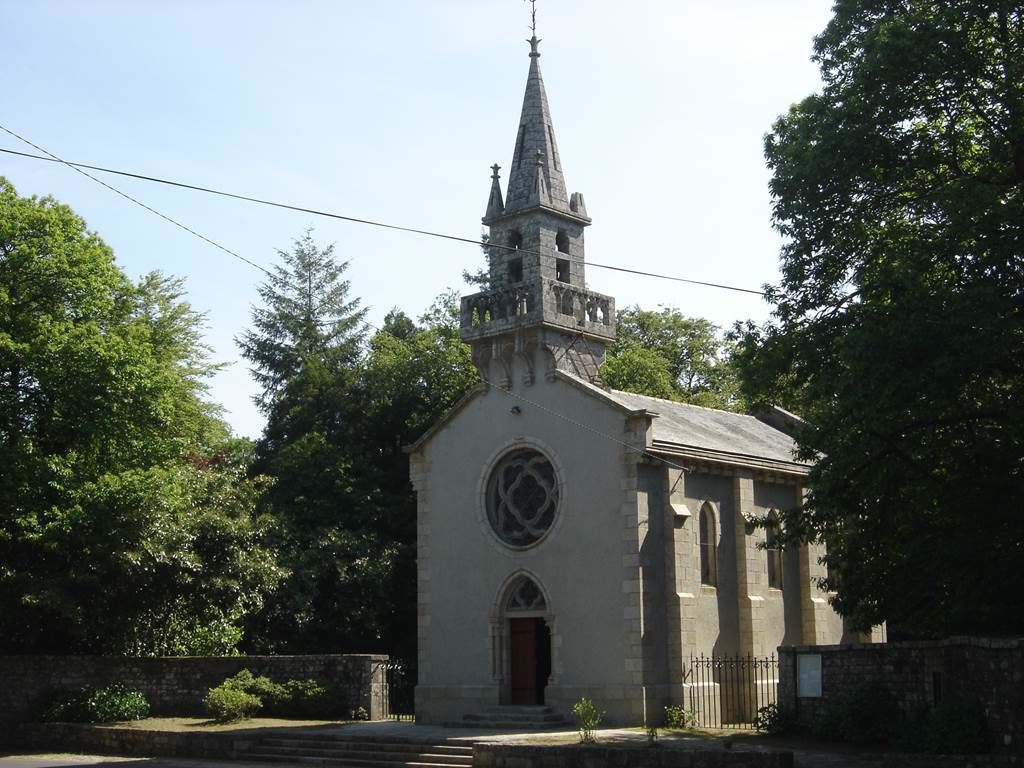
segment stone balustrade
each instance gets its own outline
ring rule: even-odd
[[[549,325],[562,326],[610,339],[615,336],[615,303],[613,298],[557,280],[541,279],[539,295],[536,287],[519,285],[500,288],[461,297],[460,324],[463,338],[467,340],[538,322]]]

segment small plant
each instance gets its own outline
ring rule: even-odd
[[[795,730],[795,721],[790,711],[781,707],[776,703],[771,703],[758,709],[753,722],[754,729],[761,733],[772,735],[785,735],[791,733]]]
[[[350,720],[356,720],[365,721],[370,719],[369,713],[364,707],[360,706],[350,711]]]
[[[150,706],[144,695],[139,691],[130,689],[123,685],[117,684],[97,689],[85,688],[58,701],[44,713],[42,720],[52,722],[70,722],[101,723],[143,719],[149,715]]]
[[[593,732],[600,724],[604,713],[600,712],[594,702],[588,698],[584,697],[577,701],[573,708],[573,713],[577,720],[580,734],[580,742],[586,744],[592,744],[596,742]]]
[[[204,707],[212,719],[218,722],[232,722],[250,717],[260,709],[263,701],[257,696],[224,683],[209,690],[203,701]]]
[[[694,711],[685,709],[682,705],[671,705],[665,707],[665,723],[666,727],[676,729],[690,729],[696,727],[697,723],[697,717]]]
[[[649,748],[656,746],[658,738],[658,728],[655,726],[646,726],[647,740]]]

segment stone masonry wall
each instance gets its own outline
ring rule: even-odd
[[[342,655],[197,657],[174,657],[152,658],[87,656],[0,656],[0,724],[33,720],[53,698],[61,693],[119,683],[143,692],[151,704],[153,715],[203,715],[202,699],[208,690],[244,668],[277,681],[292,679],[315,679],[350,692],[349,708],[364,707],[373,720],[383,718],[386,687],[384,664],[389,657],[382,655],[352,654]]]
[[[831,699],[866,686],[882,686],[891,693],[905,712],[929,708],[944,699],[978,703],[984,713],[995,752],[1024,754],[1024,639],[951,638],[943,641],[819,646],[779,647],[779,703],[794,710],[801,724],[811,725]],[[821,658],[821,697],[801,697],[797,695],[797,657],[801,654],[818,654]]]

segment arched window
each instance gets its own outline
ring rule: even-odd
[[[714,511],[709,503],[705,503],[701,508],[698,521],[699,527],[700,555],[701,583],[705,585],[717,586],[716,539],[716,523]]]
[[[768,584],[769,588],[783,589],[783,573],[782,550],[780,539],[779,518],[773,510],[769,515],[769,519],[766,529],[766,543]]]
[[[513,230],[508,234],[507,245],[515,249],[519,249],[522,248],[523,242],[523,236],[521,232],[517,230]]]
[[[558,229],[556,236],[556,247],[559,252],[564,253],[569,253],[569,237],[565,229]]]
[[[546,610],[546,604],[543,594],[533,580],[526,576],[521,576],[509,591],[504,608],[506,612],[517,612]]]

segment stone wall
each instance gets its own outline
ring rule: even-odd
[[[994,752],[1024,754],[1024,639],[951,638],[942,641],[871,644],[785,647],[779,649],[779,703],[794,711],[801,724],[809,727],[831,700],[864,686],[880,686],[892,694],[904,712],[911,713],[947,700],[975,703],[983,709]],[[821,662],[821,696],[798,696],[797,661],[800,654],[819,655]]]
[[[103,755],[127,755],[226,760],[237,758],[251,748],[266,732],[259,729],[240,732],[178,732],[64,723],[33,724],[22,724],[10,740],[11,746],[19,749],[43,751],[62,751]]]
[[[384,663],[389,657],[382,655],[353,654],[339,655],[196,657],[173,657],[151,658],[87,656],[0,656],[0,724],[33,720],[54,696],[88,687],[101,687],[117,683],[142,691],[150,702],[154,715],[203,715],[202,699],[208,690],[244,668],[279,682],[289,679],[315,679],[351,694],[345,708],[363,707],[373,719],[383,718],[386,687]]]

